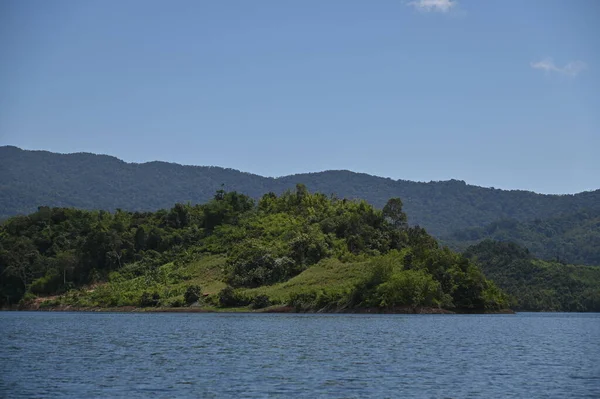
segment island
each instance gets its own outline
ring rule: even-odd
[[[521,306],[514,284],[493,271],[486,271],[501,280],[510,292],[510,296],[484,275],[478,259],[491,252],[512,253],[504,248],[481,244],[461,254],[442,246],[420,226],[410,226],[400,198],[391,198],[380,211],[363,200],[351,200],[309,192],[304,185],[300,184],[278,196],[269,192],[256,201],[243,194],[218,190],[211,201],[204,204],[176,204],[172,209],[153,212],[103,211],[42,207],[30,215],[12,217],[0,225],[0,300],[4,309],[47,310],[194,311],[426,313],[506,313]]]

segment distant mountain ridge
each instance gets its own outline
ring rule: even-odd
[[[565,213],[558,216],[521,222],[511,219],[498,220],[485,226],[456,231],[447,237],[442,237],[442,242],[459,251],[464,250],[469,246],[488,239],[503,242],[513,242],[529,249],[536,257],[546,260],[566,261],[576,264],[600,265],[600,210],[585,210],[571,213]]]
[[[364,199],[381,208],[390,197],[401,197],[411,224],[419,224],[436,236],[448,235],[456,231],[483,226],[500,219],[511,219],[522,221],[547,218],[582,210],[600,210],[600,190],[566,195],[551,195],[522,191],[510,191],[474,186],[455,180],[424,183],[401,180],[395,180],[342,170],[300,174],[274,178],[257,175],[219,167],[203,166],[184,166],[167,162],[128,163],[111,156],[86,153],[61,154],[44,151],[31,151],[3,145],[0,149],[0,219],[19,214],[26,214],[36,210],[38,206],[72,207],[91,209],[153,210],[170,207],[175,203],[206,203],[223,184],[226,191],[238,191],[257,198],[268,192],[280,193],[300,183],[305,184],[310,191],[336,195],[340,197]]]
[[[594,266],[571,265],[553,261],[542,261],[533,257],[528,250],[516,244],[489,240],[485,240],[468,248],[465,255],[481,267],[485,275],[516,300],[512,307],[518,310],[531,311],[580,311],[596,312],[600,311],[600,267]]]

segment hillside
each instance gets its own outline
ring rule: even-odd
[[[227,191],[243,192],[256,200],[268,192],[280,194],[300,183],[304,184],[312,191],[336,195],[341,198],[364,199],[381,209],[389,198],[401,197],[411,225],[421,225],[436,237],[446,236],[458,230],[484,226],[495,221],[508,218],[523,221],[547,218],[566,211],[600,210],[600,190],[572,195],[544,195],[523,191],[509,191],[473,186],[457,180],[423,183],[384,178],[346,171],[329,171],[272,178],[216,167],[184,166],[161,162],[139,164],[127,163],[111,156],[82,153],[74,154],[59,154],[42,151],[27,151],[8,146],[0,147],[0,219],[33,212],[41,205],[53,207],[73,207],[90,210],[94,209],[140,211],[153,211],[171,206],[175,203],[206,203],[223,184]]]
[[[547,260],[561,260],[569,263],[591,265],[600,265],[600,210],[591,210],[564,214],[559,216],[522,222],[512,219],[501,220],[482,227],[467,229],[456,232],[447,237],[442,237],[442,242],[457,250],[462,250],[483,240],[488,239],[505,242],[514,242],[529,249],[536,257]]]
[[[570,265],[557,262],[542,261],[534,258],[528,250],[513,243],[498,242],[486,240],[468,249],[464,255],[480,266],[487,278],[489,278],[514,299],[513,308],[518,310],[535,311],[589,311],[596,312],[600,311],[600,266],[590,266]]]
[[[176,205],[172,209],[148,213],[118,211],[114,213],[60,208],[43,208],[28,216],[14,216],[0,226],[0,304],[19,304],[26,308],[36,306],[116,307],[131,306],[147,308],[188,306],[229,308],[242,307],[262,308],[277,305],[303,310],[345,310],[372,309],[387,311],[403,307],[416,311],[423,307],[440,311],[480,312],[501,310],[507,306],[506,296],[462,255],[440,248],[435,240],[420,227],[408,227],[400,199],[390,199],[381,211],[363,201],[329,198],[322,194],[310,194],[302,184],[280,196],[266,194],[256,203],[247,196],[232,192],[218,191],[212,200],[203,205]]]

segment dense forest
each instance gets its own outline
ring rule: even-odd
[[[546,260],[556,260],[574,264],[593,265],[600,265],[600,210],[590,210],[564,214],[542,220],[538,219],[525,222],[519,222],[513,219],[500,220],[483,227],[467,229],[452,234],[448,237],[442,238],[442,242],[457,250],[462,250],[483,240],[488,239],[506,242],[514,242],[529,249],[534,256]]]
[[[591,266],[569,265],[557,261],[551,262],[535,259],[527,249],[512,243],[487,240],[469,248],[465,254],[468,258],[480,265],[485,275],[511,296],[513,300],[512,307],[517,310],[542,311],[600,311],[600,266]]]
[[[27,151],[8,146],[0,147],[0,220],[19,214],[28,214],[35,211],[39,205],[97,210],[155,211],[180,203],[202,204],[210,201],[215,191],[223,187],[228,191],[242,192],[257,200],[270,191],[278,195],[300,183],[305,184],[310,191],[336,195],[342,198],[363,199],[381,210],[389,198],[402,198],[405,210],[411,217],[411,224],[421,226],[437,238],[447,237],[456,231],[483,226],[504,219],[511,219],[521,222],[549,218],[567,212],[572,213],[583,210],[600,212],[600,190],[572,195],[544,195],[523,191],[509,191],[472,186],[457,180],[423,183],[383,178],[347,171],[330,171],[273,178],[269,178],[218,167],[183,166],[161,162],[138,164],[127,163],[110,156],[81,153],[64,155],[42,151]]]
[[[391,198],[380,211],[364,201],[340,199],[322,194],[312,194],[301,184],[279,196],[269,192],[256,201],[246,195],[219,190],[209,202],[200,205],[178,204],[169,209],[152,212],[134,212],[119,210],[112,212],[43,207],[30,215],[11,217],[0,226],[0,297],[5,305],[19,303],[26,307],[36,302],[43,306],[109,307],[128,306],[149,307],[166,306],[247,307],[262,308],[274,305],[288,306],[300,310],[389,309],[405,306],[414,309],[423,307],[461,311],[496,311],[508,305],[507,297],[466,257],[441,247],[423,228],[408,225],[401,199]],[[38,295],[46,299],[39,303]]]

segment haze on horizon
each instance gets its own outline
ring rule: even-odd
[[[0,88],[0,144],[62,153],[87,152],[111,155],[129,162],[164,161],[190,165],[215,165],[271,177],[341,168],[396,179],[423,181],[458,179],[474,185],[549,193],[573,193],[600,188],[600,27],[600,3],[593,0],[565,1],[384,0],[374,3],[341,0],[284,3],[274,0],[215,2],[127,1],[123,2],[6,0],[0,4]]]

